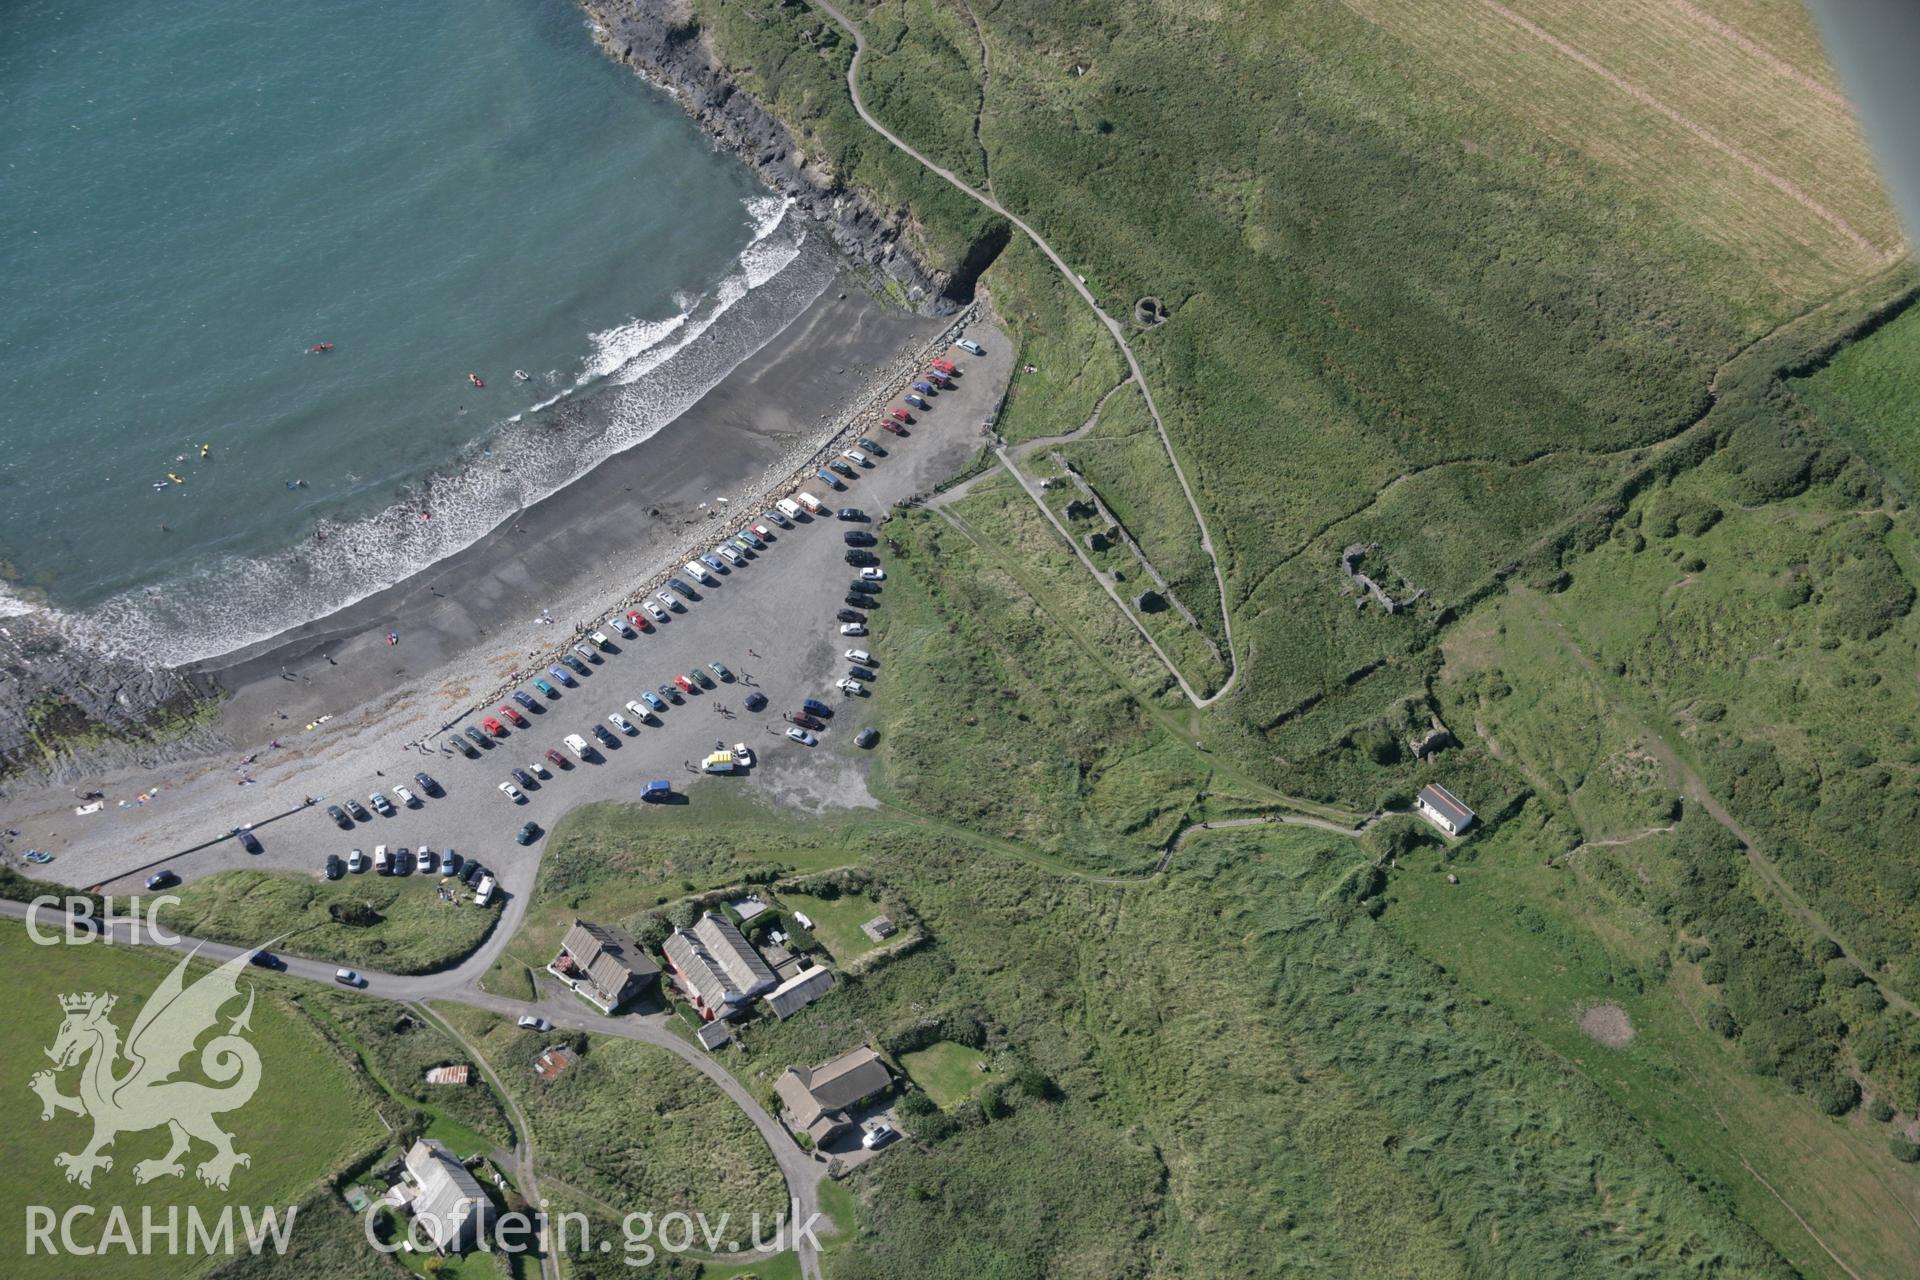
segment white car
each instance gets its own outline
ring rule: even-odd
[[[685,611],[686,606],[682,598],[665,590],[656,593],[656,597],[669,611]]]
[[[358,988],[366,985],[366,980],[351,969],[342,968],[335,971],[335,981],[343,985]]]
[[[611,648],[611,639],[602,631],[596,631],[590,634],[590,639],[600,650],[607,650]]]
[[[639,721],[644,723],[653,721],[655,717],[653,711],[638,700],[627,702],[626,709]]]
[[[657,622],[664,623],[668,621],[668,615],[667,610],[653,600],[642,600],[643,609]]]
[[[844,637],[860,637],[868,634],[865,626],[859,623],[842,623],[838,632]]]
[[[866,696],[866,689],[862,683],[850,677],[843,677],[836,682],[836,686],[850,696]]]
[[[870,459],[863,453],[856,449],[849,448],[843,451],[841,456],[862,467],[868,467],[872,465]]]
[[[870,1151],[878,1148],[897,1136],[892,1126],[884,1121],[874,1123],[862,1136],[862,1146]]]
[[[517,1019],[517,1024],[520,1029],[545,1033],[552,1030],[554,1025],[543,1018],[532,1015],[522,1015]]]
[[[637,639],[637,633],[626,619],[618,617],[608,619],[607,625],[617,631],[622,637],[630,640]]]
[[[373,867],[377,875],[391,875],[393,869],[390,851],[385,844],[376,845],[373,857]]]
[[[984,350],[976,343],[969,339],[959,337],[954,344],[976,356],[984,355]]]
[[[526,798],[523,792],[511,782],[501,782],[498,789],[514,804],[522,804],[526,802]]]
[[[637,732],[633,724],[618,712],[608,713],[607,719],[621,734],[631,736]]]
[[[598,650],[582,642],[572,645],[573,652],[586,661],[597,664],[604,660]]]
[[[368,860],[362,850],[356,848],[350,851],[347,861],[348,871],[354,873],[362,873],[368,868]]]
[[[722,544],[715,548],[715,553],[723,557],[735,566],[743,563],[743,558],[737,549],[727,544]]]
[[[402,807],[409,808],[416,807],[418,801],[412,792],[405,785],[397,785],[392,788],[392,792]]]
[[[885,571],[878,567],[865,567],[860,569],[859,576],[865,581],[883,581],[886,577]]]
[[[529,764],[528,769],[536,778],[546,779],[550,777],[550,771],[544,761],[536,759]]]
[[[416,851],[417,868],[420,874],[432,876],[439,873],[440,866],[438,856],[434,850],[424,846]]]
[[[753,768],[755,761],[754,754],[745,743],[736,743],[731,748],[737,765],[742,768]]]
[[[845,651],[843,656],[848,662],[867,667],[872,667],[876,665],[870,653],[864,649],[850,648]]]
[[[795,741],[808,746],[816,745],[817,740],[813,734],[796,726],[789,728],[786,732],[786,736]]]
[[[587,742],[581,735],[573,734],[565,737],[564,744],[578,759],[586,760],[590,749]]]

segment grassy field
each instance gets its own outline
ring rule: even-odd
[[[555,1182],[618,1216],[631,1212],[703,1212],[715,1222],[723,1211],[744,1222],[756,1211],[769,1223],[785,1202],[784,1185],[766,1145],[748,1119],[711,1082],[665,1050],[608,1036],[534,1036],[497,1017],[449,1004],[435,1009],[481,1050],[527,1114],[539,1145],[542,1182]],[[553,1081],[540,1081],[531,1065],[546,1046],[561,1038],[583,1050],[580,1059]]]
[[[843,965],[879,946],[861,930],[861,925],[886,912],[878,902],[861,895],[847,895],[832,900],[783,890],[779,895],[779,902],[790,910],[804,913],[813,922],[812,933],[827,949],[836,963]]]
[[[979,1069],[985,1058],[977,1049],[947,1041],[939,1041],[923,1049],[902,1053],[900,1063],[913,1081],[943,1110],[951,1110],[977,1093],[990,1078]]]
[[[1911,375],[1920,356],[1920,311],[1907,310],[1864,340],[1843,348],[1820,371],[1795,381],[1793,389],[1857,450],[1893,480],[1910,500],[1920,492],[1920,397]]]
[[[164,1218],[167,1206],[196,1209],[211,1222],[225,1206],[285,1207],[301,1203],[320,1180],[375,1143],[382,1133],[363,1090],[300,1013],[269,988],[254,999],[247,1038],[260,1056],[259,1088],[244,1106],[217,1118],[250,1162],[234,1170],[227,1190],[204,1184],[195,1171],[212,1149],[197,1141],[184,1159],[185,1176],[136,1183],[136,1164],[166,1154],[167,1132],[154,1128],[124,1132],[108,1150],[113,1166],[94,1175],[90,1189],[67,1182],[53,1160],[57,1153],[81,1151],[92,1129],[86,1119],[62,1112],[43,1124],[38,1099],[25,1088],[30,1075],[50,1065],[41,1050],[52,1045],[64,1017],[58,997],[66,993],[111,992],[118,1002],[110,1017],[124,1038],[143,1004],[178,960],[163,953],[104,946],[35,947],[18,925],[0,925],[0,956],[14,978],[0,1002],[9,1031],[2,1051],[7,1077],[14,1081],[10,1157],[0,1179],[0,1199],[12,1208],[0,1223],[0,1250],[13,1274],[53,1277],[98,1275],[101,1261],[64,1252],[25,1263],[24,1205],[45,1205],[58,1216],[74,1205],[101,1205],[98,1216],[76,1221],[76,1238],[85,1244],[106,1229],[106,1206],[124,1205],[138,1233],[140,1208],[150,1205]],[[130,1258],[116,1252],[110,1265],[116,1276],[173,1276],[207,1270],[214,1260],[163,1256]],[[59,1076],[61,1093],[74,1094],[79,1076],[69,1069]],[[197,1053],[187,1059],[180,1079],[200,1079]],[[237,1000],[223,1013],[222,1028],[244,1007]],[[305,1245],[304,1220],[296,1217],[293,1239]],[[112,1068],[125,1076],[131,1064],[121,1059]],[[188,980],[207,970],[197,965]]]
[[[196,936],[246,946],[271,944],[274,950],[398,974],[427,973],[452,966],[482,944],[498,917],[499,907],[477,908],[467,895],[449,903],[438,896],[436,880],[424,877],[377,877],[369,873],[333,881],[294,872],[232,871],[212,875],[176,890],[181,901],[162,915],[168,927]]]

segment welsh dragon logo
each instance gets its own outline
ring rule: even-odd
[[[196,1169],[203,1182],[226,1190],[235,1167],[251,1164],[249,1155],[234,1150],[232,1137],[214,1119],[245,1104],[255,1094],[260,1078],[260,1055],[240,1033],[248,1030],[254,995],[250,986],[245,1008],[199,1050],[199,1071],[218,1086],[176,1077],[201,1036],[218,1022],[221,1009],[239,996],[238,978],[253,952],[237,956],[187,988],[183,980],[190,957],[183,958],[143,1005],[122,1048],[119,1032],[110,1019],[117,997],[89,992],[60,996],[65,1017],[53,1045],[46,1052],[55,1068],[36,1072],[28,1083],[43,1103],[42,1121],[64,1111],[93,1119],[93,1137],[80,1152],[55,1155],[68,1180],[89,1187],[96,1169],[112,1170],[112,1157],[103,1153],[120,1134],[165,1126],[172,1141],[166,1155],[134,1165],[136,1183],[185,1173],[181,1160],[196,1138],[214,1150]],[[57,1073],[79,1066],[78,1097],[58,1092]]]

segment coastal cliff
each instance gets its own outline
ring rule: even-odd
[[[873,266],[897,282],[912,305],[932,315],[949,314],[971,298],[973,280],[986,262],[974,263],[972,253],[957,273],[932,267],[911,247],[905,212],[877,210],[867,195],[853,188],[798,147],[789,129],[762,103],[736,83],[714,51],[709,35],[681,0],[582,0],[582,7],[594,25],[594,37],[604,51],[671,95],[718,145],[748,165],[772,191],[793,201],[794,207],[814,220],[848,258]]]

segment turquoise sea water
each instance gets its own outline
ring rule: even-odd
[[[51,605],[87,629],[170,662],[218,653],[352,601],[475,539],[507,515],[658,428],[787,322],[823,288],[832,268],[737,163],[716,153],[672,103],[602,57],[566,0],[336,0],[309,6],[206,0],[191,5],[15,0],[0,17],[0,387],[0,591]]]

